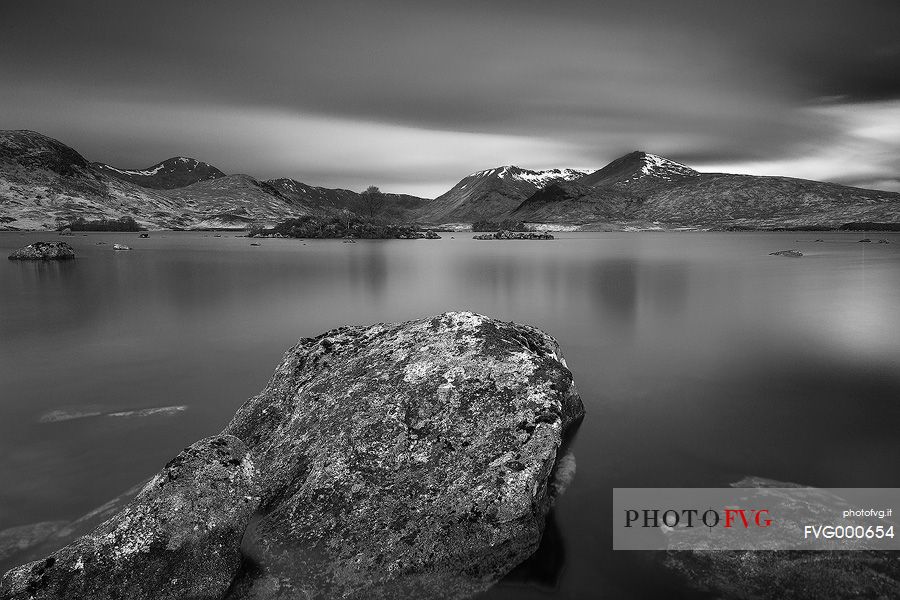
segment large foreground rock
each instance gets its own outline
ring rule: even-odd
[[[75,259],[75,251],[68,243],[56,241],[48,242],[39,241],[24,247],[16,251],[8,257],[11,260],[54,260]]]
[[[257,572],[236,587],[235,597],[272,598],[461,598],[486,588],[534,552],[540,540],[552,495],[548,483],[567,430],[583,416],[583,407],[556,341],[533,327],[497,321],[471,313],[449,313],[438,317],[405,323],[342,328],[302,342],[288,352],[266,389],[240,409],[225,432],[245,440],[263,473],[263,515],[244,539],[244,552],[257,564]]]
[[[104,600],[118,598],[133,600],[157,600],[218,599],[226,592],[240,566],[240,540],[258,503],[255,470],[245,445],[233,436],[219,436],[202,440],[183,451],[149,482],[131,503],[92,532],[46,558],[9,571],[0,582],[0,597],[4,600],[57,599],[76,600]]]
[[[583,406],[556,341],[539,330],[464,312],[404,323],[341,328],[302,342],[287,352],[266,389],[244,404],[221,436],[200,441],[170,462],[129,505],[89,534],[47,558],[9,571],[0,583],[0,598],[130,599],[463,598],[478,593],[503,577],[538,548],[552,500],[574,474],[574,459],[563,452],[566,435],[583,416]]]
[[[788,598],[797,600],[882,599],[900,598],[900,557],[897,552],[859,550],[797,551],[690,551],[676,549],[698,541],[696,537],[704,535],[703,530],[692,532],[681,528],[670,532],[669,550],[664,556],[664,565],[684,576],[691,585],[718,598],[738,600],[777,600]],[[834,507],[846,506],[844,501],[825,490],[805,488],[804,513],[835,514]],[[770,488],[802,487],[795,484],[754,477],[748,477],[731,485],[737,487]],[[800,527],[787,516],[779,518],[781,527]],[[852,549],[853,543],[842,540],[835,545]]]

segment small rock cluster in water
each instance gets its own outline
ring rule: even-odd
[[[798,250],[783,250],[779,251],[773,252],[769,254],[773,256],[798,257],[802,257],[803,253]]]

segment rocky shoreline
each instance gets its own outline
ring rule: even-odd
[[[405,323],[340,328],[301,342],[288,351],[265,390],[243,405],[223,433],[197,442],[174,458],[123,508],[89,534],[44,558],[11,570],[0,580],[0,598],[12,600],[39,598],[205,598],[467,598],[487,588],[537,550],[552,501],[564,485],[553,479],[567,438],[584,415],[583,405],[556,340],[532,327],[498,321],[472,313],[457,312]]]

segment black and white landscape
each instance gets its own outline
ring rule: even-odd
[[[900,363],[900,6],[895,2],[580,1],[257,3],[93,2],[10,3],[0,19],[0,254],[0,381],[0,600],[292,600],[300,598],[406,600],[900,598],[900,565],[894,552],[833,540],[825,551],[704,551],[707,532],[655,525],[645,532],[665,550],[614,550],[614,490],[625,488],[754,489],[762,499],[804,494],[764,539],[801,531],[800,513],[826,516],[847,505],[838,488],[869,488],[881,509],[880,488],[898,488]]]

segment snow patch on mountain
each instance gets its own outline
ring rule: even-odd
[[[495,176],[507,180],[513,180],[527,182],[539,188],[544,186],[550,183],[562,180],[569,181],[576,179],[585,175],[589,171],[583,171],[572,169],[560,169],[560,168],[541,170],[535,170],[523,169],[514,165],[509,165],[472,173],[469,177],[478,178]]]
[[[652,176],[670,181],[674,178],[678,177],[693,176],[699,176],[698,172],[685,165],[657,155],[648,153],[644,153],[641,169],[642,174]]]
[[[148,176],[155,175],[161,171],[172,171],[180,168],[179,164],[186,165],[186,170],[192,171],[202,165],[209,167],[210,166],[200,162],[195,159],[186,157],[176,157],[159,163],[147,169],[121,169],[105,164],[98,164],[99,168],[110,170],[125,175]]]

